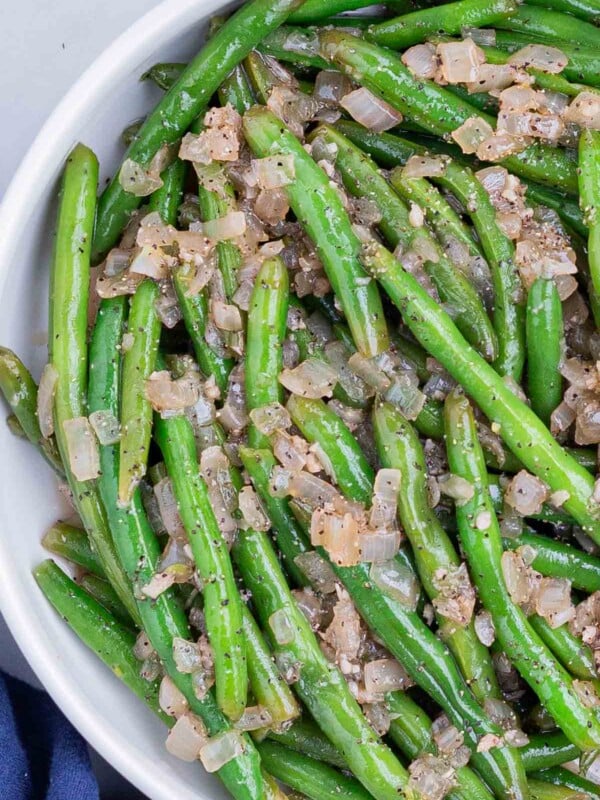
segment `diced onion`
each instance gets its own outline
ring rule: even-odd
[[[294,562],[299,569],[303,572],[315,590],[324,594],[332,594],[335,590],[336,582],[335,575],[329,563],[324,559],[315,551],[308,551],[295,557]]]
[[[270,436],[278,431],[287,430],[291,425],[291,419],[287,409],[278,402],[275,402],[270,404],[253,409],[250,413],[250,418],[257,429],[266,436]]]
[[[568,58],[562,51],[557,48],[548,45],[540,44],[529,44],[512,54],[509,59],[509,63],[519,67],[533,67],[542,71],[556,74],[561,72],[568,63]]]
[[[360,560],[363,562],[386,562],[394,558],[398,551],[401,538],[399,530],[377,530],[362,532],[359,535],[359,540]]]
[[[87,417],[78,417],[63,421],[63,430],[65,435],[70,469],[76,479],[83,482],[97,478],[100,474],[100,462],[97,441],[92,427]]]
[[[427,753],[414,760],[409,766],[410,775],[406,789],[407,795],[418,797],[422,800],[443,800],[455,784],[455,773],[453,768],[440,758]]]
[[[180,378],[173,380],[169,371],[165,370],[151,373],[145,384],[145,391],[146,397],[155,411],[164,412],[176,412],[195,405],[199,398],[200,392],[199,379],[197,373],[190,371]]]
[[[402,171],[402,176],[406,178],[412,178],[433,177],[445,175],[446,163],[442,157],[423,155],[413,155],[408,160]]]
[[[382,100],[372,93],[364,86],[353,91],[341,98],[340,104],[354,119],[365,127],[377,133],[381,133],[398,125],[402,120],[402,114],[386,102]]]
[[[179,718],[169,732],[166,742],[166,748],[171,754],[184,761],[192,762],[199,758],[202,747],[208,742],[208,733],[201,718],[189,712]]]
[[[40,430],[43,437],[47,439],[54,433],[54,418],[53,411],[55,391],[58,378],[58,373],[53,364],[49,363],[44,366],[40,380],[37,396],[37,414]]]
[[[440,60],[440,72],[443,80],[450,84],[463,83],[469,83],[477,80],[479,67],[485,60],[483,53],[470,38],[459,42],[443,42],[437,45],[437,54]]]
[[[374,563],[370,570],[370,577],[377,586],[386,594],[397,600],[412,610],[416,609],[419,595],[419,584],[417,578],[409,568],[399,564],[395,561],[380,563]]]
[[[280,155],[278,156],[269,156],[261,159],[257,159],[252,162],[259,188],[269,190],[280,188],[293,183],[295,178],[295,164],[293,155]]]
[[[242,211],[231,211],[224,216],[203,223],[203,231],[206,236],[213,241],[217,241],[233,239],[243,235],[246,231],[247,227],[246,214]]]
[[[200,471],[206,483],[212,507],[220,529],[224,535],[231,534],[237,529],[237,523],[233,515],[237,508],[237,493],[231,478],[231,463],[220,446],[207,447],[202,453],[200,460]]]
[[[461,35],[463,39],[470,38],[476,45],[491,47],[495,47],[496,43],[496,30],[492,28],[479,28],[466,26],[461,29]]]
[[[366,691],[370,694],[383,694],[396,691],[403,691],[412,684],[406,672],[400,663],[394,659],[385,658],[366,663],[364,669],[364,681]]]
[[[477,116],[469,117],[460,127],[451,132],[452,138],[457,142],[463,153],[468,154],[475,153],[481,144],[488,138],[493,135],[493,130],[487,121]]]
[[[505,501],[520,514],[524,516],[540,513],[543,503],[548,499],[549,493],[545,484],[536,477],[532,475],[525,470],[521,470],[511,481],[505,492]]]
[[[567,122],[575,123],[581,127],[600,130],[600,93],[588,91],[583,91],[576,96],[565,111],[562,118]]]
[[[314,92],[314,96],[319,100],[330,105],[337,105],[341,99],[351,91],[352,87],[351,83],[347,77],[338,71],[334,70],[323,70],[318,73],[315,79]]]
[[[338,378],[334,370],[327,363],[310,357],[293,370],[285,369],[279,374],[279,382],[287,389],[294,394],[309,398],[316,399],[324,397],[331,397]]]
[[[132,273],[127,270],[112,277],[101,274],[97,279],[95,287],[96,292],[100,298],[107,299],[113,298],[119,296],[134,294],[138,286],[144,279],[144,275]]]
[[[417,78],[424,79],[433,79],[436,73],[438,66],[438,62],[436,54],[436,47],[432,44],[427,42],[422,44],[418,44],[407,49],[402,55],[401,59],[403,63]]]
[[[505,89],[512,84],[516,74],[516,68],[510,64],[494,65],[496,64],[480,64],[478,68],[478,72],[476,80],[466,84],[469,93],[496,93]]]
[[[179,637],[174,637],[172,644],[173,657],[177,670],[184,674],[191,674],[203,668],[203,662],[199,647],[196,643]]]
[[[135,658],[140,661],[144,661],[150,657],[155,652],[146,633],[144,631],[140,631],[136,638],[133,648],[133,653]]]
[[[113,248],[108,254],[104,263],[104,267],[103,271],[106,276],[111,277],[118,275],[128,268],[131,261],[132,251],[128,249]]]
[[[431,601],[438,613],[462,626],[468,624],[471,619],[475,604],[475,593],[470,581],[466,565],[463,561],[458,567],[439,568],[434,574],[433,582],[435,589],[440,593]]]
[[[163,182],[161,178],[149,174],[142,165],[131,159],[126,159],[123,163],[119,173],[119,182],[123,190],[138,197],[144,197],[151,194],[162,186]]]
[[[244,521],[248,527],[258,531],[267,531],[270,527],[270,522],[261,505],[258,497],[251,486],[244,486],[240,491],[238,500],[239,508]]]
[[[234,730],[230,730],[209,739],[201,748],[200,753],[200,759],[207,772],[212,773],[220,770],[223,766],[244,753],[244,743],[240,733]]]
[[[555,628],[565,623],[575,616],[575,610],[571,603],[571,582],[565,579],[558,578],[542,577],[535,599],[535,608],[537,613],[548,621],[550,627]]]
[[[273,633],[276,642],[280,645],[286,645],[292,643],[295,638],[295,632],[294,627],[285,609],[281,607],[269,617],[268,623],[270,628]]]
[[[455,501],[457,505],[462,505],[471,500],[474,495],[474,488],[472,484],[462,477],[457,475],[448,474],[440,476],[438,480],[441,492]]]
[[[215,325],[221,330],[234,332],[243,330],[243,324],[239,308],[235,305],[225,303],[219,300],[213,300],[211,303],[211,312]]]
[[[177,687],[169,676],[165,675],[162,679],[159,690],[159,705],[163,712],[169,716],[175,717],[179,717],[188,710],[188,704],[185,697]]]
[[[179,539],[186,539],[186,533],[180,516],[171,481],[167,476],[154,485],[154,493],[158,506],[161,519],[167,532],[171,537]]]
[[[93,429],[100,444],[104,446],[112,445],[118,443],[120,439],[120,424],[118,420],[111,411],[105,410],[101,410],[90,413],[89,419]]]
[[[478,613],[475,617],[474,624],[475,632],[478,638],[486,647],[490,647],[495,640],[495,627],[490,613],[484,610]]]
[[[241,716],[234,724],[235,730],[246,731],[251,731],[260,730],[270,726],[273,720],[270,711],[266,708],[258,705],[246,708]]]

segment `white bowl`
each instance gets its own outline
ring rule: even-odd
[[[96,151],[101,163],[101,186],[114,171],[124,151],[118,137],[126,124],[148,112],[161,93],[138,77],[155,61],[184,61],[200,48],[208,18],[218,11],[236,5],[218,0],[166,0],[121,35],[77,82],[47,121],[15,176],[0,209],[0,343],[15,350],[38,378],[47,357],[45,334],[47,325],[48,271],[56,209],[57,183],[68,153],[77,141],[82,141]],[[200,765],[183,763],[168,755],[164,746],[166,729],[72,633],[45,600],[31,576],[31,569],[47,555],[39,543],[44,531],[64,512],[53,476],[31,445],[13,437],[4,424],[0,424],[0,608],[24,655],[59,707],[96,750],[144,793],[155,800],[219,800],[228,796],[217,779],[204,773]]]

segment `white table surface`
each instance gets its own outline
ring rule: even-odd
[[[41,126],[56,104],[79,76],[117,35],[156,4],[159,0],[86,0],[17,0],[2,3],[2,25],[0,29],[0,177],[0,199],[8,186],[15,170]],[[96,755],[92,754],[103,800],[136,800],[143,797]],[[9,632],[0,617],[0,668],[35,685],[39,683],[15,645]]]

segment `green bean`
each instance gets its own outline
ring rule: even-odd
[[[213,220],[223,216],[232,211],[238,210],[234,190],[230,181],[225,181],[220,188],[219,192],[208,189],[200,185],[198,191],[200,213],[203,221]],[[216,246],[217,265],[222,275],[226,299],[230,303],[238,284],[237,274],[242,262],[242,257],[238,246],[233,241],[219,241]]]
[[[225,78],[218,90],[219,100],[222,106],[229,104],[233,106],[242,115],[251,108],[256,102],[248,79],[241,63]]]
[[[182,202],[186,173],[186,163],[176,158],[161,174],[163,185],[150,196],[148,207],[148,212],[158,212],[165,224],[176,225],[178,209]]]
[[[587,247],[590,275],[592,283],[596,293],[600,293],[600,221],[599,217],[600,199],[599,181],[600,177],[600,132],[584,128],[581,133],[579,144],[579,164],[580,204],[589,232]]]
[[[128,333],[132,335],[134,341],[123,357],[121,413],[121,427],[118,502],[123,507],[129,504],[136,487],[146,471],[152,424],[152,407],[146,395],[146,382],[155,369],[161,326],[156,307],[160,291],[158,286],[153,280],[144,280],[138,287],[132,298],[128,322]]]
[[[529,407],[515,396],[496,372],[467,344],[450,319],[426,293],[414,278],[403,270],[400,264],[378,243],[372,242],[363,249],[363,262],[381,284],[401,313],[406,324],[423,347],[433,354],[449,373],[464,387],[491,422],[499,425],[499,432],[505,443],[526,467],[549,485],[552,491],[566,490],[570,495],[563,508],[575,518],[591,537],[600,541],[600,525],[590,504],[594,482],[593,477],[568,454],[564,451]]]
[[[587,226],[584,222],[582,213],[576,201],[572,198],[548,189],[544,187],[530,183],[526,183],[526,197],[535,203],[552,209],[557,212],[563,222],[569,228],[573,230],[581,236],[587,238],[588,234],[588,230]]]
[[[597,24],[600,19],[600,3],[596,0],[529,0],[529,4],[532,5],[548,7],[556,11],[573,15],[589,22]]]
[[[176,142],[190,126],[225,78],[261,40],[271,30],[276,29],[299,4],[299,0],[253,0],[241,7],[205,45],[184,71],[177,81],[152,110],[126,154],[127,158],[147,167],[161,146]],[[118,172],[100,198],[94,243],[94,258],[97,262],[114,244],[133,210],[139,206],[141,199],[122,190]]]
[[[435,284],[442,300],[456,309],[456,324],[466,337],[487,359],[494,360],[496,352],[496,337],[479,296],[465,275],[446,257],[436,241],[425,228],[416,228],[410,224],[408,210],[403,202],[391,189],[372,161],[338,131],[328,126],[320,126],[308,139],[313,142],[320,140],[337,146],[335,163],[340,172],[346,189],[354,196],[370,198],[376,205],[382,216],[379,226],[393,249],[401,245],[404,250],[413,249],[422,253],[425,249],[434,254],[431,259],[425,262],[425,269]]]
[[[389,735],[392,740],[410,759],[414,759],[426,752],[436,752],[433,744],[432,731],[432,724],[427,715],[413,699],[406,692],[396,692],[386,695],[386,702],[393,717],[390,726]],[[467,767],[459,767],[456,771],[456,786],[447,796],[449,800],[489,800],[490,793],[477,774]]]
[[[574,588],[590,593],[600,591],[600,559],[594,556],[583,552],[568,544],[551,539],[525,530],[518,538],[503,539],[503,548],[513,550],[525,545],[532,547],[536,554],[531,566],[543,575],[551,577],[565,578],[571,581]]]
[[[316,760],[271,741],[264,741],[258,745],[260,756],[267,770],[278,780],[287,786],[300,792],[313,800],[335,800],[339,797],[343,800],[370,800],[371,796],[356,779],[340,772]]]
[[[368,357],[384,351],[388,346],[388,334],[380,298],[374,282],[365,283],[366,274],[358,259],[360,243],[351,226],[338,194],[331,186],[328,178],[309,156],[295,136],[267,109],[256,107],[246,114],[244,120],[245,135],[252,150],[257,156],[278,155],[293,155],[295,167],[295,182],[285,187],[292,210],[313,241],[334,290],[340,301],[358,350]]]
[[[595,26],[572,16],[549,9],[525,4],[518,7],[514,14],[496,22],[496,27],[501,29],[525,34],[532,40],[554,43],[567,42],[574,42],[580,45],[592,48],[598,48],[600,41],[600,33]]]
[[[529,735],[530,742],[520,749],[527,772],[532,772],[557,766],[580,756],[580,750],[568,740],[564,733],[558,731],[553,733]]]
[[[166,419],[155,417],[155,436],[163,455],[185,529],[188,536],[197,568],[204,582],[204,609],[208,635],[214,653],[217,698],[219,706],[230,719],[237,720],[245,709],[247,691],[247,670],[242,619],[242,604],[238,593],[228,552],[211,505],[207,488],[199,472],[194,435],[190,422],[185,416]]]
[[[104,572],[98,557],[92,549],[86,531],[63,522],[57,522],[48,529],[42,540],[42,544],[46,550],[65,559],[91,573],[100,577],[104,577]]]
[[[595,685],[596,689],[600,689],[600,683],[592,652],[589,647],[583,644],[581,639],[571,634],[566,624],[553,629],[544,618],[534,614],[529,619],[529,623],[549,649],[569,672],[573,677],[588,681],[592,681]]]
[[[305,25],[326,19],[336,14],[352,10],[368,7],[373,4],[365,0],[306,0],[299,9],[293,11],[288,20],[291,24],[300,24]]]
[[[456,506],[456,510],[461,542],[482,602],[492,616],[498,641],[518,671],[536,693],[542,703],[571,741],[583,750],[597,749],[600,739],[600,723],[589,709],[584,706],[573,688],[571,677],[552,655],[528,622],[521,609],[513,603],[502,577],[502,546],[499,527],[487,488],[487,474],[471,408],[469,401],[455,390],[447,397],[445,409],[446,439],[450,470],[473,485],[474,497]]]
[[[553,523],[575,524],[573,519],[561,508],[556,509],[548,504],[544,504],[539,513],[531,515],[529,518],[546,522]],[[500,482],[501,476],[489,473],[488,476],[489,490],[495,512],[499,515],[504,512],[504,496],[503,489]]]
[[[458,728],[465,731],[465,743],[475,751],[478,736],[496,729],[477,703],[445,646],[422,621],[418,614],[389,596],[375,585],[370,577],[369,566],[363,563],[353,567],[341,567],[332,562],[333,569],[348,591],[362,617],[404,667],[413,680],[439,704]],[[351,500],[369,504],[371,493],[366,473],[361,469],[360,448],[342,421],[326,408],[319,407],[319,413],[306,414],[306,405],[294,405],[290,411],[296,424],[310,441],[318,441],[332,466],[335,482]],[[503,748],[489,753],[472,752],[473,763],[498,796],[506,796],[509,785],[515,787],[516,794],[526,796],[523,771],[517,754],[511,748]],[[427,672],[420,666],[427,662]],[[320,547],[320,553],[326,557],[326,552]]]
[[[276,463],[275,458],[270,450],[252,450],[242,446],[239,451],[240,458],[265,506],[267,513],[277,537],[277,544],[286,571],[296,586],[308,586],[309,582],[294,560],[298,554],[308,549],[306,536],[300,525],[290,512],[286,500],[272,496],[269,490],[269,483],[272,470]]]
[[[460,0],[439,6],[417,10],[399,17],[384,21],[370,27],[366,36],[384,47],[401,50],[426,40],[430,35],[443,34],[451,35],[460,34],[463,27],[480,27],[493,26],[515,13],[518,4],[512,0]]]
[[[283,389],[277,379],[283,367],[283,341],[285,337],[289,296],[289,282],[287,268],[282,259],[276,257],[264,260],[255,280],[248,312],[245,369],[248,379],[246,383],[246,403],[249,411],[283,400]],[[248,434],[250,447],[258,447],[268,445],[268,439],[252,424]]]
[[[70,578],[52,560],[46,560],[34,569],[33,575],[41,590],[60,616],[64,619],[86,646],[94,652],[114,673],[164,721],[168,723],[169,718],[160,710],[158,699],[159,681],[149,682],[140,675],[140,664],[133,654],[133,646],[135,642],[135,634],[127,627],[118,622],[106,608]]]
[[[338,30],[323,31],[320,36],[322,55],[351,78],[390,103],[408,119],[434,134],[443,137],[449,134],[472,116],[478,116],[494,125],[494,118],[485,114],[431,81],[417,79],[412,74],[392,52]],[[577,177],[576,164],[567,153],[538,143],[529,147],[520,154],[506,158],[501,163],[517,175],[552,186],[574,194],[577,190]]]
[[[565,768],[559,767],[555,767],[532,774],[532,777],[550,783],[554,783],[560,786],[567,787],[577,792],[582,792],[581,800],[587,797],[591,800],[598,797],[598,785],[576,774]],[[574,796],[577,800],[577,794]]]
[[[354,774],[377,800],[392,800],[406,783],[408,774],[385,745],[381,744],[363,716],[341,673],[326,660],[306,619],[297,606],[288,587],[274,551],[265,533],[247,529],[240,532],[233,549],[235,559],[246,586],[252,593],[255,608],[265,631],[271,626],[271,644],[277,656],[291,665],[297,664],[299,675],[294,688],[321,728],[341,752]],[[277,634],[277,624],[274,615],[292,635]]]
[[[571,788],[563,786],[556,785],[542,781],[530,779],[531,796],[532,800],[587,800],[588,796],[579,792],[574,792]]]
[[[412,545],[419,576],[430,599],[433,600],[440,594],[435,580],[439,570],[451,570],[460,566],[461,561],[451,541],[430,506],[426,479],[427,471],[423,450],[417,435],[403,415],[389,404],[382,403],[375,407],[373,413],[374,435],[382,465],[387,468],[399,469],[403,477],[398,496],[398,512],[403,529]],[[447,644],[457,661],[468,684],[476,698],[483,704],[486,697],[500,697],[500,691],[491,658],[485,647],[476,636],[473,622],[462,625],[438,613],[438,633]]]
[[[71,471],[64,426],[65,421],[83,416],[86,412],[87,356],[87,322],[90,273],[90,251],[95,209],[98,166],[95,156],[88,148],[78,144],[69,157],[63,178],[51,272],[49,323],[49,359],[58,373],[54,403],[55,435],[75,504],[108,579],[131,614],[135,616],[135,603],[126,577],[117,557],[103,506],[96,487],[88,481],[84,482],[77,481]]]
[[[207,290],[194,294],[189,294],[190,284],[196,274],[192,264],[179,266],[173,275],[173,281],[186,329],[191,339],[197,361],[202,372],[208,377],[213,376],[221,392],[225,392],[227,388],[229,375],[234,365],[233,359],[223,356],[214,350],[206,340],[205,333],[209,319],[209,312]]]
[[[268,738],[287,747],[310,757],[340,768],[347,768],[347,763],[338,750],[321,732],[315,723],[309,718],[304,716],[294,722],[291,726],[278,731],[269,731]]]
[[[150,80],[157,86],[164,91],[168,91],[180,78],[187,66],[185,63],[159,62],[150,67],[141,77],[140,80]]]
[[[134,629],[134,624],[127,610],[123,605],[113,589],[107,581],[92,574],[88,574],[81,577],[79,581],[80,585],[85,591],[99,602],[119,623],[131,629]]]
[[[64,470],[54,437],[44,438],[41,433],[37,416],[37,386],[31,375],[25,366],[15,354],[7,348],[0,346],[0,391],[17,419],[24,436],[39,450],[49,465],[60,475],[64,475]]]
[[[242,607],[247,656],[248,672],[249,681],[255,701],[262,707],[269,711],[271,718],[270,726],[276,731],[286,729],[291,721],[300,715],[300,708],[291,690],[285,681],[274,660],[255,619],[246,606]]]
[[[519,383],[522,374],[525,358],[525,312],[522,294],[522,283],[514,259],[514,244],[503,232],[496,221],[496,213],[486,190],[470,169],[452,161],[446,161],[443,175],[432,179],[452,192],[464,205],[475,227],[490,268],[494,293],[494,304],[493,319],[499,347],[499,355],[494,364],[496,371],[503,375],[510,375]],[[394,182],[396,186],[401,180],[399,175]]]
[[[576,44],[571,41],[563,41],[554,43],[567,57],[569,61],[561,74],[569,81],[595,87],[600,87],[600,76],[599,69],[600,59],[597,48],[591,48],[587,45],[582,45],[575,40]],[[498,30],[496,34],[496,48],[512,53],[532,43],[531,37],[526,34]],[[489,57],[489,51],[486,47],[485,52]]]
[[[563,329],[562,308],[556,284],[553,280],[538,278],[530,288],[527,300],[526,329],[527,349],[527,380],[528,394],[532,408],[544,423],[549,426],[551,413],[562,401],[562,380],[559,369],[562,356],[562,345]]]

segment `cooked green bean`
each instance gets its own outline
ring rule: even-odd
[[[182,416],[163,419],[157,416],[155,420],[155,436],[163,456],[197,568],[204,582],[204,609],[208,635],[215,659],[216,691],[219,706],[230,719],[237,720],[245,709],[247,692],[247,669],[242,618],[242,607],[226,545],[210,502],[208,491],[199,471],[194,434],[189,420]]]
[[[513,550],[525,545],[532,547],[536,554],[531,566],[543,575],[571,580],[574,588],[590,593],[600,591],[600,559],[575,548],[568,544],[531,532],[525,531],[518,538],[503,539],[504,548]]]
[[[561,42],[573,42],[586,47],[597,49],[600,43],[600,33],[594,25],[555,10],[525,4],[517,7],[515,13],[507,17],[497,20],[496,27],[506,30],[524,34],[530,39],[555,44],[559,47]]]
[[[455,507],[461,542],[482,602],[492,616],[498,640],[512,662],[571,741],[583,750],[596,749],[600,740],[600,723],[589,709],[584,706],[572,685],[572,679],[563,667],[556,661],[530,625],[522,611],[512,600],[502,578],[502,546],[500,532],[487,487],[487,475],[470,403],[463,395],[454,390],[447,398],[445,406],[446,439],[450,470],[472,484],[474,495]]]
[[[596,24],[600,21],[600,3],[596,0],[528,0],[530,5],[549,7],[557,12],[568,13],[587,21]]]
[[[555,767],[532,774],[532,777],[549,783],[553,783],[573,790],[576,794],[570,796],[576,800],[580,800],[577,793],[581,792],[581,800],[588,797],[591,800],[598,797],[598,784],[590,781],[582,777],[563,767]]]
[[[237,205],[234,190],[230,182],[226,181],[220,188],[218,192],[206,188],[200,185],[198,191],[200,212],[203,221],[213,220],[224,216],[228,213],[237,210]],[[217,264],[222,276],[227,303],[231,300],[238,286],[237,274],[242,262],[242,257],[238,246],[233,241],[219,241],[216,246]]]
[[[88,573],[80,578],[79,583],[86,592],[95,599],[121,624],[131,629],[134,629],[134,624],[129,614],[108,582],[104,579]]]
[[[388,345],[388,333],[380,298],[374,282],[365,282],[366,274],[359,261],[360,242],[353,231],[338,194],[331,186],[327,177],[306,152],[296,137],[267,109],[256,107],[244,116],[245,135],[254,153],[260,157],[270,155],[293,155],[295,167],[295,181],[285,187],[292,210],[315,244],[333,288],[341,303],[358,350],[366,356],[372,356],[384,351]]]
[[[278,381],[279,374],[283,368],[283,343],[286,333],[289,296],[289,283],[287,267],[281,258],[277,257],[264,260],[255,280],[248,311],[245,362],[245,370],[249,378],[246,384],[246,403],[249,411],[283,400],[283,388]],[[253,447],[268,446],[268,440],[253,424],[249,430],[249,444]]]
[[[425,292],[414,278],[403,270],[401,266],[383,246],[373,241],[363,249],[363,262],[376,278],[401,312],[405,322],[422,346],[432,353],[454,378],[461,383],[490,420],[498,425],[500,436],[525,467],[546,482],[552,491],[567,490],[570,496],[564,505],[565,510],[575,518],[591,537],[600,541],[600,525],[590,504],[594,481],[592,476],[569,455],[561,447],[529,407],[515,396],[496,372],[467,344],[450,319]]]
[[[566,624],[553,629],[544,618],[534,614],[529,619],[529,623],[549,649],[573,677],[587,681],[591,681],[595,683],[596,688],[600,688],[600,684],[592,652],[588,646],[582,643],[581,639],[573,635]]]
[[[167,91],[178,81],[186,68],[188,64],[173,62],[158,62],[151,67],[141,76],[140,80],[150,80],[162,90]]]
[[[393,105],[408,119],[434,134],[443,137],[452,132],[472,116],[478,116],[492,124],[495,120],[433,82],[415,78],[396,56],[389,51],[339,30],[331,30],[320,33],[322,54],[352,79]],[[501,163],[517,175],[573,193],[577,193],[577,176],[576,163],[567,153],[545,145],[534,144],[521,153],[504,159]]]
[[[443,175],[432,179],[452,192],[464,205],[475,227],[490,268],[494,293],[494,304],[493,319],[499,347],[499,354],[494,365],[499,374],[512,376],[518,383],[521,379],[525,358],[525,313],[522,284],[514,259],[514,244],[503,232],[496,221],[496,212],[484,187],[469,168],[454,161],[446,161]],[[402,178],[398,173],[393,185],[401,184]]]
[[[152,408],[146,394],[146,382],[155,369],[161,326],[156,306],[160,293],[158,285],[153,280],[144,280],[137,289],[132,299],[128,322],[128,332],[133,338],[133,343],[125,353],[123,360],[121,411],[121,435],[119,451],[119,504],[125,507],[130,503],[136,487],[146,471],[152,424]]]
[[[37,386],[31,375],[25,366],[15,354],[7,348],[0,347],[0,391],[17,419],[24,436],[38,449],[49,464],[59,475],[64,474],[64,470],[54,437],[44,438],[41,433],[37,415]]]
[[[300,792],[312,800],[367,800],[371,800],[372,795],[354,778],[330,767],[321,762],[271,741],[264,741],[258,745],[259,753],[266,769],[278,780],[287,786]]]
[[[148,206],[148,212],[158,212],[165,224],[176,225],[178,209],[182,202],[186,171],[186,163],[176,158],[161,174],[163,185],[150,196]]]
[[[293,11],[288,20],[294,24],[308,24],[323,20],[340,13],[370,6],[372,3],[365,0],[306,0],[299,9]]]
[[[41,541],[46,550],[65,559],[91,573],[100,577],[104,577],[104,572],[100,561],[92,549],[86,531],[63,522],[57,522],[48,530]]]
[[[562,379],[559,371],[562,354],[563,323],[561,303],[555,281],[538,278],[530,288],[527,300],[526,329],[527,349],[527,387],[531,407],[544,423],[549,426],[551,413],[562,402]]]
[[[487,26],[491,27],[514,14],[518,6],[514,0],[459,0],[428,8],[416,10],[404,15],[372,25],[367,32],[367,37],[381,45],[394,49],[401,50],[428,39],[430,35],[446,34],[447,35],[460,34],[464,27],[478,28]]]
[[[58,375],[54,403],[55,435],[75,504],[107,577],[132,616],[136,614],[135,604],[125,573],[117,558],[103,506],[95,486],[88,481],[82,482],[76,480],[72,472],[64,427],[66,421],[84,416],[86,412],[86,397],[88,358],[87,337],[87,322],[90,273],[90,252],[95,213],[98,164],[94,154],[83,145],[77,145],[69,157],[63,178],[51,272],[49,323],[49,358]]]
[[[265,533],[248,529],[240,531],[233,549],[235,559],[246,586],[251,592],[257,613],[265,630],[270,629],[271,644],[275,652],[291,666],[297,664],[298,678],[295,684],[296,691],[322,729],[341,752],[354,774],[377,800],[393,800],[407,782],[407,773],[388,748],[379,741],[367,722],[352,695],[340,671],[326,660],[306,619],[296,604],[286,582],[276,555]]]
[[[496,337],[479,296],[464,274],[446,257],[436,241],[425,228],[411,226],[408,209],[403,202],[391,189],[372,161],[338,131],[328,126],[320,126],[308,139],[313,142],[321,140],[336,147],[335,164],[341,175],[346,189],[354,196],[370,198],[374,202],[382,216],[379,226],[393,249],[401,245],[404,251],[431,252],[433,257],[425,262],[425,269],[437,288],[442,301],[456,309],[456,324],[466,338],[489,360],[494,360],[496,352]]]
[[[460,566],[461,561],[450,539],[442,527],[430,506],[426,476],[427,472],[424,454],[418,436],[403,415],[389,404],[381,403],[374,408],[373,415],[374,434],[381,463],[385,467],[400,470],[403,477],[398,496],[398,512],[403,529],[411,543],[420,579],[430,599],[434,600],[440,593],[435,578],[440,570],[451,570]],[[487,650],[477,637],[472,620],[462,625],[438,613],[438,633],[452,651],[471,690],[482,705],[486,697],[500,697],[500,691],[491,658]]]
[[[268,738],[312,758],[316,759],[340,768],[347,768],[347,764],[340,752],[321,731],[316,724],[308,716],[304,716],[288,727],[280,731],[269,731]]]
[[[584,128],[581,133],[579,144],[579,177],[580,203],[589,232],[587,245],[590,276],[596,293],[600,293],[600,221],[598,217],[600,205],[600,132]]]
[[[72,580],[52,560],[45,560],[32,573],[41,590],[56,610],[88,648],[92,650],[114,673],[164,721],[168,723],[169,718],[160,710],[158,702],[159,681],[150,682],[140,675],[140,664],[132,653],[136,635],[127,627],[117,622],[113,616],[102,604]]]
[[[530,779],[531,796],[532,800],[587,800],[588,796],[578,791],[574,792],[570,787],[554,784],[543,781]]]
[[[579,757],[580,753],[579,749],[568,740],[564,733],[558,731],[553,733],[529,735],[530,742],[520,749],[527,772],[531,772],[554,767]]]

